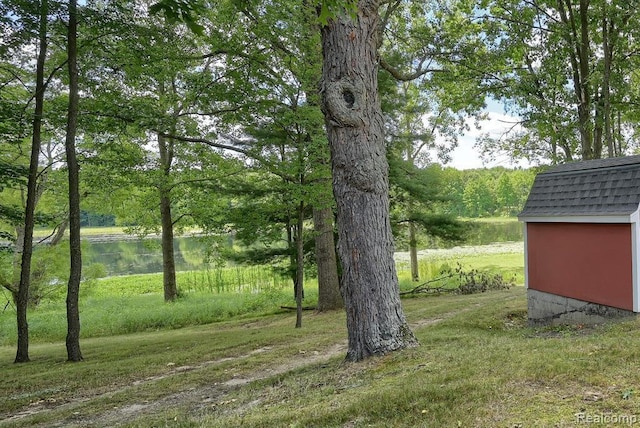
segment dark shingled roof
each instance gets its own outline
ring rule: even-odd
[[[556,166],[537,175],[525,206],[519,217],[578,216],[595,216],[628,215],[638,210],[640,202],[640,156],[623,157],[570,163]]]

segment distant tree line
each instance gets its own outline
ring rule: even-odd
[[[103,214],[90,212],[82,210],[80,214],[80,223],[82,227],[107,227],[116,225],[116,217],[112,214]]]
[[[444,210],[457,217],[474,218],[501,216],[507,217],[516,216],[524,205],[534,180],[537,169],[508,169],[501,167],[488,169],[457,170],[452,168],[446,168],[441,172],[446,177],[443,181],[445,188],[445,193],[450,199],[444,203]]]

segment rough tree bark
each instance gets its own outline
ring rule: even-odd
[[[315,237],[315,254],[318,272],[318,301],[317,310],[320,312],[342,308],[344,306],[342,297],[340,291],[334,235],[333,224],[333,212],[331,208],[318,208],[314,207],[313,214]]]
[[[377,39],[379,35],[378,0],[360,0],[356,18],[338,17],[330,20],[322,29],[323,61],[323,108],[331,151],[334,194],[337,202],[338,248],[343,268],[342,287],[347,317],[348,343],[347,359],[353,361],[416,345],[417,341],[407,324],[400,301],[398,283],[393,256],[393,241],[389,218],[388,167],[385,151],[382,114],[377,89]]]
[[[69,15],[67,49],[68,57],[69,85],[69,96],[67,124],[65,146],[68,170],[69,196],[70,265],[70,274],[68,283],[66,303],[67,311],[67,329],[66,344],[68,361],[78,362],[83,359],[80,347],[79,291],[80,287],[82,266],[80,228],[80,202],[79,179],[79,166],[77,161],[75,144],[77,128],[79,95],[78,90],[77,45],[77,0],[69,0]]]
[[[33,235],[38,174],[38,163],[41,144],[41,133],[43,113],[45,85],[44,70],[47,47],[48,0],[41,0],[39,10],[40,14],[39,21],[39,46],[36,69],[36,81],[35,104],[32,133],[32,141],[24,224],[24,238],[19,285],[16,302],[17,316],[17,329],[18,337],[15,363],[29,362],[29,337],[27,315],[33,245]]]

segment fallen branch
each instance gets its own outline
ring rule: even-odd
[[[499,290],[508,289],[515,284],[515,277],[511,281],[507,281],[499,274],[493,274],[473,269],[469,271],[465,271],[460,263],[453,271],[449,270],[441,272],[448,274],[431,280],[417,286],[411,290],[400,292],[400,295],[405,295],[421,293],[451,293],[470,294],[484,292],[490,290]],[[428,285],[453,277],[457,277],[458,286],[454,287],[444,285],[434,286]]]
[[[292,310],[297,310],[297,307],[293,306],[280,306],[281,309]],[[316,307],[310,306],[304,306],[303,305],[302,310],[316,310]]]
[[[425,282],[417,286],[410,290],[406,291],[400,292],[400,295],[405,295],[421,293],[435,293],[450,292],[454,292],[458,290],[457,288],[453,288],[442,285],[438,286],[429,286],[429,285],[455,276],[455,273],[450,273],[450,274],[439,277]]]

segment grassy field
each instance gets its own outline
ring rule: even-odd
[[[358,364],[343,363],[346,347],[345,317],[341,311],[325,314],[305,312],[302,329],[293,329],[295,314],[280,309],[280,305],[293,303],[289,287],[246,288],[229,273],[229,281],[241,288],[208,286],[206,278],[187,272],[178,277],[184,296],[173,304],[163,304],[159,274],[102,279],[83,284],[81,299],[82,345],[85,362],[66,364],[64,298],[52,296],[30,313],[31,364],[14,365],[15,317],[9,307],[0,316],[1,343],[0,350],[0,426],[125,426],[228,427],[232,426],[275,427],[356,427],[455,426],[484,427],[573,426],[578,417],[631,416],[639,403],[634,390],[640,372],[629,370],[625,362],[634,358],[634,341],[640,342],[635,321],[592,329],[531,329],[526,326],[526,304],[523,287],[472,295],[417,295],[403,299],[408,318],[422,346]],[[464,268],[503,273],[521,285],[523,258],[516,245],[513,251],[501,253],[504,248],[457,248],[423,256],[420,268],[423,279],[438,277],[442,270],[461,264]],[[409,280],[408,265],[400,254],[397,262],[402,290],[409,290],[417,285]],[[305,285],[307,306],[317,301],[317,286],[312,279]]]
[[[83,338],[99,337],[165,329],[172,329],[223,321],[239,317],[251,317],[282,313],[281,306],[295,305],[291,283],[281,278],[276,279],[268,268],[254,267],[231,267],[198,272],[182,272],[178,274],[178,284],[182,294],[180,299],[169,306],[163,303],[162,274],[133,275],[92,280],[83,283],[81,287],[80,303]],[[477,253],[466,253],[461,249],[452,249],[425,256],[420,262],[421,279],[428,280],[442,276],[441,271],[447,268],[455,269],[460,263],[466,270],[477,269],[488,272],[504,274],[506,279],[513,279],[516,284],[523,284],[523,255],[519,252],[491,254],[485,252],[489,249],[481,246]],[[65,284],[61,283],[52,287],[40,304],[29,311],[30,339],[32,343],[63,341],[66,334]],[[0,288],[4,309],[0,314],[0,345],[12,345],[16,343],[15,311],[8,292]],[[411,281],[409,264],[401,260],[397,264],[401,290],[409,290],[417,285]],[[305,306],[315,306],[317,302],[317,282],[313,277],[305,281]],[[447,281],[452,287],[456,286],[456,277]]]
[[[293,329],[294,315],[289,313],[169,330],[83,340],[84,363],[65,363],[64,343],[38,344],[31,347],[32,363],[12,365],[13,347],[0,347],[0,397],[0,426],[30,427],[34,426],[221,427],[556,427],[583,426],[590,421],[598,426],[626,426],[638,418],[640,370],[637,366],[640,332],[637,320],[593,328],[567,327],[535,329],[526,327],[526,300],[522,286],[506,290],[473,295],[421,296],[403,300],[409,321],[422,346],[355,364],[345,364],[346,334],[342,312],[306,315],[303,329]]]
[[[83,227],[81,230],[81,236],[95,236],[108,235],[125,234],[123,227],[115,226],[110,227]],[[41,238],[51,235],[51,229],[47,228],[36,228],[33,233],[35,238]],[[66,234],[68,235],[68,231]]]

